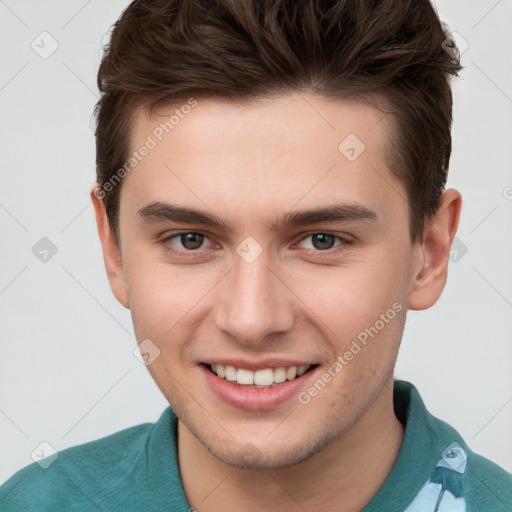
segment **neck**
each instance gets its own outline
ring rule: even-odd
[[[393,384],[392,380],[385,386],[380,396],[354,426],[325,448],[308,459],[294,466],[275,469],[239,469],[226,465],[210,454],[182,423],[178,421],[178,453],[181,476],[188,501],[195,510],[213,512],[248,512],[264,510],[336,510],[342,512],[357,512],[362,510],[372,499],[386,480],[399,453],[405,429],[393,413]]]

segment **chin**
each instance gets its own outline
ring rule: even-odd
[[[245,443],[241,442],[241,446],[238,450],[233,451],[233,443],[229,446],[220,447],[205,444],[201,439],[200,441],[211,454],[222,462],[232,467],[239,469],[258,469],[265,470],[283,468],[294,466],[305,461],[323,449],[332,439],[327,436],[317,439],[300,440],[294,443],[290,442],[287,446],[280,442],[278,449],[272,442],[262,442],[257,445],[249,441]]]

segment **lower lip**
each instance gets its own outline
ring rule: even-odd
[[[212,372],[204,365],[200,365],[207,382],[213,391],[226,402],[231,405],[240,408],[253,411],[261,411],[270,409],[279,406],[293,397],[298,395],[304,388],[306,382],[316,371],[318,367],[312,369],[296,379],[278,384],[272,387],[262,388],[252,388],[238,385],[219,377]]]

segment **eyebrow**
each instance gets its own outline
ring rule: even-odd
[[[308,210],[302,210],[285,213],[282,217],[274,221],[271,229],[281,229],[285,227],[293,227],[328,222],[335,222],[346,221],[350,222],[367,220],[374,221],[378,220],[378,216],[375,211],[359,203],[350,203],[348,204],[335,204]],[[154,222],[163,221],[180,222],[190,224],[200,224],[220,228],[228,232],[234,232],[224,221],[214,214],[204,211],[178,205],[158,201],[152,202],[138,210],[138,217],[145,222]]]

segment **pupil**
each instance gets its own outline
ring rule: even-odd
[[[333,245],[334,240],[334,236],[333,235],[325,234],[318,234],[313,236],[313,245],[318,249],[328,249],[332,247]],[[319,241],[319,243],[315,243],[315,239]]]
[[[196,249],[200,247],[202,243],[204,235],[196,233],[187,233],[181,235],[181,241],[184,247],[188,249]]]

